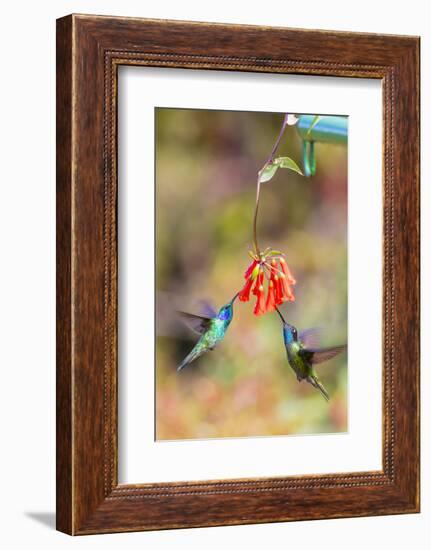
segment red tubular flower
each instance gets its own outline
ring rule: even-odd
[[[262,288],[262,292],[263,290],[264,273],[262,268],[259,268],[259,271],[256,279],[256,283],[253,290],[253,294],[258,297],[261,290],[261,286]]]
[[[244,302],[249,301],[251,288],[254,282],[258,276],[259,270],[259,263],[257,260],[253,259],[252,263],[249,266],[246,271],[244,276],[246,280],[246,282],[242,289],[238,294],[239,300]]]
[[[284,302],[288,300],[284,293],[284,286],[279,276],[275,274],[274,278],[275,296],[276,305],[280,305]]]
[[[250,291],[253,284],[253,278],[249,277],[241,291],[239,293],[238,297],[240,301],[245,302],[249,301],[250,297]]]
[[[284,273],[279,276],[283,289],[284,295],[288,301],[295,301],[295,298],[292,291],[289,283]]]
[[[246,281],[243,287],[238,294],[239,300],[243,302],[249,301],[251,291],[256,298],[256,302],[254,310],[254,315],[261,315],[265,313],[274,311],[276,307],[287,301],[295,301],[294,295],[291,287],[296,283],[290,271],[285,260],[279,252],[268,249],[261,253],[257,254],[251,253],[253,260],[247,269],[244,275]],[[265,274],[269,279],[266,297],[264,284],[265,280]]]
[[[254,310],[254,314],[257,316],[264,314],[266,311],[265,296],[264,287],[261,283],[257,289],[258,290],[254,293],[257,295],[257,299],[256,304]],[[263,276],[263,271],[262,274]]]
[[[275,289],[273,280],[273,276],[272,275],[268,285],[268,291],[266,303],[265,308],[267,312],[270,312],[275,311],[276,302],[275,299]]]
[[[246,271],[244,275],[244,278],[247,279],[252,275],[255,268],[258,264],[259,262],[255,259],[254,258],[252,262],[249,266]]]
[[[296,282],[290,271],[288,266],[284,258],[280,256],[279,263],[281,268],[286,278],[289,285],[293,285],[297,283]]]

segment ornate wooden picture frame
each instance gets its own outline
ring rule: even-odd
[[[419,38],[413,37],[107,17],[72,15],[57,20],[57,529],[69,534],[83,534],[406,513],[419,512]],[[120,64],[160,67],[381,79],[383,90],[383,227],[383,412],[382,471],[198,482],[127,485],[118,484],[117,388],[117,71]]]

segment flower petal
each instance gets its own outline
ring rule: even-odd
[[[257,265],[258,263],[258,261],[254,259],[253,259],[252,263],[249,266],[246,271],[244,275],[244,278],[247,279],[252,275],[253,271]]]
[[[254,314],[257,316],[264,314],[266,312],[265,301],[265,296],[264,289],[263,285],[260,285],[257,292],[257,299],[256,304],[254,310]]]
[[[279,262],[281,269],[286,277],[288,284],[292,284],[290,285],[296,284],[296,281],[292,275],[288,266],[284,258],[282,256],[279,260]]]
[[[250,276],[246,282],[244,286],[240,292],[239,291],[238,297],[240,301],[245,302],[249,301],[251,288],[253,284],[253,280]]]
[[[259,292],[260,292],[260,288],[263,284],[264,277],[264,273],[262,268],[259,268],[259,271],[258,276],[257,276],[255,285],[253,289],[253,294],[257,296],[258,296]]]
[[[276,303],[275,302],[275,291],[273,279],[269,281],[268,289],[268,293],[266,301],[265,308],[267,312],[271,312],[275,310]]]

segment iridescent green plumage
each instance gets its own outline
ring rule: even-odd
[[[329,396],[323,385],[320,381],[313,367],[314,365],[319,364],[334,357],[346,349],[348,345],[342,345],[325,348],[309,347],[313,345],[314,335],[314,330],[310,329],[299,334],[299,336],[296,328],[285,321],[278,309],[277,310],[283,322],[283,332],[284,342],[287,354],[288,363],[295,373],[297,378],[298,382],[305,380],[317,389],[318,389],[325,399],[329,401]]]
[[[180,364],[177,369],[179,371],[208,351],[213,350],[219,342],[223,339],[233,317],[233,304],[237,296],[236,294],[231,301],[220,309],[218,313],[211,317],[205,317],[182,312],[183,319],[193,330],[201,335],[197,343],[191,351]]]

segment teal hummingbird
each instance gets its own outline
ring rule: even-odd
[[[308,329],[298,334],[297,329],[286,322],[278,308],[276,308],[283,324],[283,331],[284,343],[286,350],[288,363],[295,373],[299,383],[304,379],[319,391],[328,402],[329,398],[328,392],[320,381],[314,369],[315,365],[327,361],[347,349],[347,344],[324,348],[316,347],[316,329]]]
[[[186,324],[193,330],[200,335],[198,342],[177,368],[178,372],[207,352],[214,349],[218,343],[222,341],[231,322],[233,317],[233,305],[238,295],[237,292],[230,302],[221,307],[218,313],[207,305],[206,310],[207,316],[201,316],[183,312],[179,312]]]

